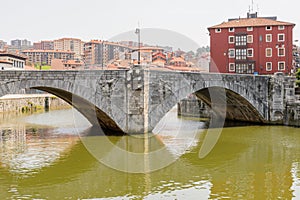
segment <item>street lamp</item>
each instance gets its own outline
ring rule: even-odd
[[[138,35],[138,63],[140,66],[140,29],[138,28],[136,28],[135,33],[136,34]]]

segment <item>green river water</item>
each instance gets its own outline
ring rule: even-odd
[[[157,134],[149,134],[148,137],[130,136],[117,137],[109,136],[78,136],[88,133],[89,124],[72,110],[62,110],[24,116],[1,116],[0,131],[0,200],[7,199],[175,199],[300,199],[300,129],[296,128],[280,126],[251,126],[213,129],[219,133],[206,131],[204,123],[187,120],[181,120],[176,117],[176,113],[170,112],[166,118],[156,129]],[[215,135],[217,139],[204,155],[200,153],[204,148],[208,134]]]

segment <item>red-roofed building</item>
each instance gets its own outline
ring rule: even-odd
[[[2,52],[0,54],[0,69],[3,70],[24,70],[25,67],[26,57],[22,56],[22,55],[10,53]]]
[[[252,74],[256,73],[261,74],[273,74],[276,72],[290,73],[293,67],[293,34],[292,34],[295,24],[286,22],[277,21],[277,17],[257,17],[257,13],[253,14],[248,13],[247,18],[230,19],[226,22],[208,28],[210,35],[211,60],[210,67],[210,72],[231,73]]]
[[[70,60],[56,59],[52,59],[51,64],[51,69],[56,70],[65,70],[72,69],[81,70],[83,67],[83,62],[79,60]]]

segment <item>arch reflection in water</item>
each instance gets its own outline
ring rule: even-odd
[[[203,126],[203,123],[189,121],[191,122],[187,125],[181,123],[182,120],[178,119],[176,113],[176,107],[168,113],[153,132],[157,134],[145,133],[148,135],[129,135],[121,137],[108,137],[104,136],[100,137],[95,136],[103,133],[100,128],[94,127],[83,133],[80,141],[86,146],[88,151],[99,161],[109,167],[123,172],[136,173],[149,173],[163,168],[168,166],[174,162],[188,150],[197,143],[196,135],[198,134],[199,128]],[[92,134],[95,137],[91,137]]]
[[[41,169],[45,167],[50,166],[63,155],[69,151],[74,143],[79,140],[78,136],[65,132],[64,127],[58,129],[53,127],[53,122],[51,119],[52,113],[44,113],[44,114],[25,116],[10,116],[13,118],[9,120],[5,118],[1,119],[0,132],[0,155],[1,153],[0,162],[2,167],[6,168],[9,172],[18,174],[24,176],[29,176]],[[59,131],[64,132],[64,136],[56,134]],[[57,111],[53,113],[58,114],[64,111]],[[69,124],[64,124],[65,128],[67,128]],[[61,123],[56,125],[62,125]]]
[[[133,174],[120,172],[101,164],[88,152],[83,144],[79,141],[70,146],[49,165],[27,173],[27,176],[9,171],[1,163],[0,170],[0,199],[63,199],[67,197],[78,199],[151,199],[157,198],[170,199],[220,199],[224,198],[235,199],[299,199],[299,190],[300,175],[299,171],[300,157],[300,139],[299,130],[291,127],[269,127],[253,126],[248,127],[224,128],[215,148],[203,159],[199,159],[198,154],[203,142],[206,132],[200,132],[195,135],[196,140],[189,150],[182,155],[172,164],[160,170],[150,173]],[[136,152],[144,151],[142,145],[134,147],[136,139],[129,139],[127,144],[125,138],[107,137],[113,144],[119,144],[120,148],[127,148],[131,151]],[[40,142],[54,142],[46,137],[47,130],[56,131],[48,127],[37,129],[36,135]],[[174,148],[185,144],[184,142],[172,141],[172,137],[165,133],[164,143],[173,144]],[[163,140],[156,136],[154,141],[153,149],[161,147]],[[101,143],[102,136],[91,136]],[[25,147],[30,144],[31,138],[26,138]],[[187,126],[195,122],[185,121],[183,126]],[[175,155],[173,151],[169,151],[169,155]],[[2,158],[7,153],[1,153]],[[176,129],[177,122],[173,122]],[[21,137],[18,143],[22,144]],[[169,132],[173,132],[170,127]]]

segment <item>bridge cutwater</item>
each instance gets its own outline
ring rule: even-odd
[[[231,120],[269,124],[298,124],[300,114],[300,105],[295,103],[295,78],[278,73],[273,76],[258,76],[242,74],[221,74],[152,70],[139,66],[135,66],[131,69],[121,70],[51,71],[0,71],[0,95],[21,93],[19,91],[30,88],[41,90],[55,95],[69,103],[81,113],[94,125],[100,125],[102,129],[116,133],[142,133],[151,131],[167,112],[181,100],[191,94],[195,95],[213,109],[214,113],[227,119]]]

